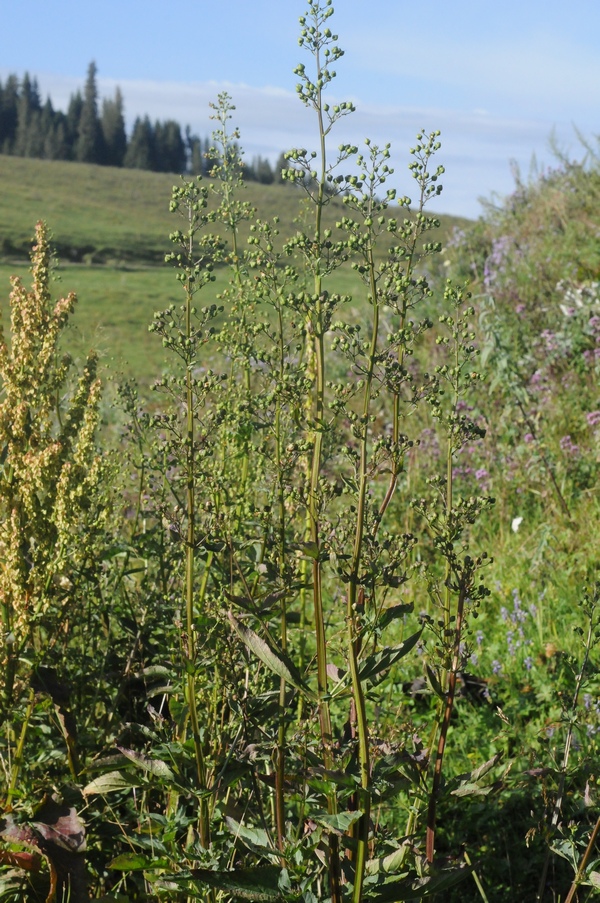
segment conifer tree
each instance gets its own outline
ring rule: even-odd
[[[49,97],[48,97],[37,119],[36,126],[36,133],[34,141],[36,152],[31,156],[39,156],[46,159],[57,159],[54,141],[55,135],[55,114],[52,103]]]
[[[97,68],[93,60],[89,65],[82,106],[75,152],[76,159],[81,162],[94,163],[102,163],[104,156],[104,147],[103,136],[98,114],[98,95],[96,81]]]
[[[143,119],[139,117],[136,118],[132,134],[124,160],[124,167],[152,170],[156,168],[156,159],[155,136],[153,127],[147,115]]]
[[[42,108],[36,79],[31,80],[28,73],[25,73],[21,86],[17,106],[17,123],[13,153],[19,156],[34,156],[35,142],[34,144],[36,126],[35,119]]]
[[[16,135],[19,93],[19,87],[17,75],[9,75],[3,88],[0,95],[0,153],[12,153]]]
[[[105,148],[105,157],[104,161],[107,165],[121,167],[123,163],[127,147],[127,140],[123,107],[123,96],[118,86],[113,100],[103,99],[101,124]]]
[[[273,170],[268,159],[258,156],[254,166],[255,177],[258,182],[262,184],[272,184],[274,180]]]
[[[69,159],[75,159],[75,150],[83,105],[83,98],[79,90],[75,94],[71,95],[66,117],[66,135],[69,148]]]
[[[186,144],[188,163],[187,168],[192,175],[201,175],[204,171],[204,161],[202,153],[202,144],[201,140],[196,134],[192,134],[189,125],[186,128]]]
[[[155,142],[155,167],[160,171],[166,172],[183,173],[186,167],[186,151],[179,124],[173,120],[168,120],[162,123],[157,121],[154,128]]]
[[[279,156],[275,164],[274,169],[274,181],[278,184],[282,184],[284,181],[282,174],[282,171],[288,169],[289,165],[284,153],[282,152]]]

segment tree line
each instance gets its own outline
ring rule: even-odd
[[[97,84],[97,67],[93,61],[89,66],[84,88],[71,95],[66,112],[55,109],[49,96],[43,103],[37,80],[26,72],[21,81],[16,75],[9,75],[4,83],[0,80],[0,154],[55,160],[69,160],[109,166],[124,167],[163,172],[201,174],[209,174],[214,162],[210,140],[192,133],[189,125],[184,129],[173,119],[152,122],[148,115],[136,117],[130,136],[127,132],[124,115],[124,100],[121,90],[117,86],[113,98],[103,98],[100,106]],[[287,165],[281,154],[274,167],[267,158],[255,156],[250,164],[244,163],[242,173],[245,179],[268,184],[281,180],[281,169]]]

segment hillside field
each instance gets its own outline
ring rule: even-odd
[[[58,260],[56,294],[76,291],[79,305],[71,321],[69,341],[77,354],[83,354],[92,346],[112,373],[136,376],[144,385],[160,374],[164,360],[159,342],[146,331],[154,312],[178,301],[180,290],[171,267],[164,264],[164,254],[170,250],[169,233],[180,224],[168,210],[172,187],[179,181],[176,175],[57,161],[38,160],[0,155],[0,302],[5,312],[11,274],[27,276],[32,233],[37,220],[44,219],[50,228]],[[243,198],[257,208],[260,218],[267,220],[279,215],[282,242],[294,234],[294,221],[303,214],[302,190],[286,185],[261,185],[249,182]],[[361,292],[360,284],[349,269],[342,270],[331,290],[350,293]],[[217,292],[226,287],[228,276],[218,269],[216,282],[203,291],[203,303],[213,303]],[[436,240],[444,242],[453,228],[467,222],[454,217],[442,216]],[[333,228],[344,206],[337,199],[325,208],[325,226]],[[242,223],[241,233],[244,243],[249,234],[247,223]]]

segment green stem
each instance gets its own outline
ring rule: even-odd
[[[35,703],[35,695],[33,690],[30,690],[28,706],[27,707],[13,761],[11,772],[11,778],[7,793],[4,809],[10,810],[13,797],[17,788],[21,767],[23,763],[25,742],[28,729]]]
[[[360,451],[359,490],[358,494],[356,523],[351,572],[347,600],[347,619],[349,635],[349,658],[355,716],[358,734],[358,750],[360,781],[360,789],[358,794],[359,808],[362,812],[356,831],[356,850],[353,901],[359,903],[362,898],[365,865],[367,860],[371,799],[371,781],[368,722],[363,687],[359,672],[359,659],[361,640],[361,614],[358,610],[358,585],[364,533],[366,497],[368,481],[368,431],[373,377],[379,330],[379,309],[372,248],[368,250],[368,262],[370,277],[370,288],[373,306],[372,334],[367,375],[365,381],[362,418],[363,424]]]
[[[286,684],[283,677],[280,682],[278,705],[278,728],[276,774],[276,822],[278,846],[281,851],[284,847],[285,827],[285,809],[284,788],[286,745]],[[282,446],[281,401],[279,395],[277,399],[275,424],[276,442],[276,465],[278,477],[279,537],[279,577],[283,589],[285,577],[286,531],[284,476],[282,470]],[[279,342],[279,373],[280,385],[283,385],[285,365],[285,349],[283,323],[281,304],[278,308]],[[283,652],[287,653],[287,616],[285,595],[281,602],[281,647]]]
[[[456,622],[452,660],[449,671],[446,660],[442,680],[442,686],[446,695],[445,701],[440,708],[440,716],[437,722],[439,729],[439,737],[434,767],[434,773],[428,807],[426,841],[426,855],[429,862],[433,862],[435,843],[435,832],[437,801],[441,785],[443,761],[448,731],[454,704],[457,674],[460,664],[460,646],[466,589],[461,585],[457,606]],[[448,435],[446,470],[446,491],[445,512],[446,524],[449,530],[453,506],[453,460],[454,446],[452,436]],[[451,628],[451,590],[450,586],[452,572],[451,561],[447,559],[446,564],[444,604],[444,638],[449,635]],[[454,352],[454,362],[457,381],[459,372],[459,344],[456,340]],[[453,410],[456,411],[459,398],[458,382],[455,389]]]
[[[321,467],[324,419],[325,367],[321,253],[322,249],[322,213],[324,204],[327,161],[321,86],[318,88],[315,106],[318,118],[320,146],[320,177],[317,190],[314,250],[314,283],[316,306],[313,322],[316,380],[314,396],[314,433],[310,479],[309,502],[310,535],[313,552],[313,598],[317,659],[318,709],[324,766],[326,770],[333,770],[332,726],[329,703],[326,697],[328,687],[325,621],[322,588],[322,569],[320,557],[320,509],[319,486]],[[331,832],[329,842],[329,863],[330,889],[332,903],[341,903],[339,850],[338,837]],[[337,801],[335,790],[327,794],[329,815],[337,813]],[[318,48],[315,53],[317,72],[317,85],[321,84],[321,68]]]
[[[194,394],[191,361],[187,360],[185,383],[186,397],[186,513],[187,521],[185,589],[187,649],[184,663],[186,672],[187,698],[194,747],[196,766],[196,776],[200,792],[207,790],[206,767],[199,723],[196,695],[196,652],[194,607],[196,534],[195,529],[195,451]],[[210,832],[208,802],[207,798],[203,793],[200,802],[199,832],[201,845],[207,850],[210,843]],[[192,308],[193,294],[192,285],[188,285],[186,293],[186,340],[189,349],[192,339]],[[193,260],[193,242],[192,231],[190,227],[189,252],[189,260]]]

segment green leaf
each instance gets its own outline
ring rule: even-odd
[[[311,814],[312,820],[323,827],[330,832],[340,835],[345,834],[350,826],[360,819],[363,813],[359,810],[353,810],[353,811],[334,814],[322,813]]]
[[[312,542],[305,542],[294,544],[293,543],[292,548],[304,554],[300,557],[306,557],[315,560],[319,560],[319,548],[317,543],[310,541]]]
[[[408,876],[404,873],[385,880],[381,883],[365,885],[365,899],[380,903],[405,903],[403,902],[417,903],[427,896],[438,893],[456,885],[471,873],[472,867],[460,866],[462,867],[434,871],[420,878],[416,878],[414,874]],[[396,851],[391,855],[396,855]]]
[[[460,797],[472,794],[484,795],[490,792],[491,787],[481,788],[478,783],[481,779],[492,770],[502,757],[503,753],[499,752],[490,759],[469,773],[462,774],[453,779],[452,784],[458,784],[457,788],[451,791],[452,794]]]
[[[315,696],[303,680],[292,661],[280,651],[275,652],[270,645],[253,631],[237,620],[233,614],[229,611],[228,616],[233,629],[248,648],[272,671],[288,683],[305,693],[310,699],[315,699]]]
[[[220,872],[207,869],[191,869],[191,877],[199,883],[225,891],[232,896],[245,900],[269,903],[269,901],[277,901],[282,899],[279,889],[279,880],[281,869],[276,866],[259,867]]]
[[[386,647],[379,652],[369,656],[360,663],[359,672],[359,676],[361,680],[370,680],[375,683],[374,679],[383,673],[412,650],[420,638],[422,633],[422,628],[398,646],[392,647]]]
[[[136,871],[150,869],[162,869],[169,868],[171,865],[169,858],[152,858],[139,853],[125,853],[118,856],[109,863],[108,868],[123,871]]]
[[[445,701],[446,697],[442,687],[436,674],[430,666],[429,663],[426,667],[427,676],[430,684],[435,694],[441,699]]]
[[[175,775],[167,764],[163,761],[159,759],[153,759],[145,755],[129,749],[118,746],[119,751],[137,767],[144,771],[157,777],[172,781],[175,779]]]
[[[456,789],[451,791],[451,795],[454,795],[458,797],[463,797],[471,795],[478,796],[484,796],[489,794],[494,789],[492,785],[484,786],[470,782],[464,782]]]
[[[414,607],[412,603],[408,603],[406,604],[399,604],[383,610],[378,621],[378,627],[382,629],[389,625],[392,621],[412,612]]]
[[[264,829],[246,827],[232,818],[226,815],[225,822],[228,828],[236,838],[240,838],[250,850],[269,857],[274,856],[278,859],[280,854],[274,850],[270,842],[268,834]]]
[[[141,786],[143,782],[139,778],[120,771],[111,771],[100,776],[89,783],[82,791],[85,796],[96,794],[104,794]]]
[[[402,847],[383,857],[367,861],[365,867],[366,875],[389,874],[396,872],[402,865],[406,857],[406,850]]]
[[[596,871],[590,871],[587,876],[587,880],[592,887],[600,888],[600,872]]]

